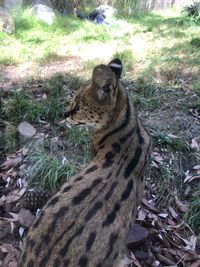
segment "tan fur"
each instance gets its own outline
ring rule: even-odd
[[[137,206],[142,194],[143,182],[142,177],[148,158],[150,147],[150,140],[148,134],[137,117],[133,107],[122,84],[116,77],[113,71],[107,65],[100,65],[93,69],[92,80],[88,86],[80,88],[74,96],[67,113],[68,120],[75,124],[82,124],[91,125],[97,128],[93,139],[94,157],[91,163],[78,174],[71,178],[69,182],[65,183],[54,197],[48,201],[40,216],[34,223],[29,232],[23,252],[20,266],[27,267],[53,267],[57,266],[86,267],[126,267],[126,260],[121,260],[125,249],[125,240],[127,232],[134,219]]]

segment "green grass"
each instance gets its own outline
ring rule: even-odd
[[[190,71],[191,80],[190,85],[195,84],[198,80],[199,74],[191,68],[200,66],[199,36],[200,32],[200,23],[196,22],[177,11],[136,14],[126,18],[122,17],[115,20],[109,27],[104,25],[98,25],[69,16],[56,16],[56,20],[51,26],[39,21],[32,16],[29,9],[20,9],[13,12],[16,28],[14,35],[8,35],[4,33],[0,33],[0,64],[10,65],[22,63],[29,61],[39,64],[56,60],[65,60],[71,57],[79,57],[83,63],[82,68],[83,73],[93,66],[95,62],[107,62],[112,58],[116,56],[123,60],[126,76],[132,77],[132,79],[142,78],[149,83],[158,83],[166,85],[173,85],[180,86],[181,82],[184,78],[183,69]]]
[[[90,159],[91,160],[92,155],[91,154],[91,141],[92,131],[90,130],[86,130],[85,128],[81,128],[76,126],[71,127],[73,128],[67,130],[67,138],[72,142],[75,147],[80,149],[83,153],[82,158],[83,156],[83,163],[87,163]]]
[[[124,73],[134,65],[134,60],[133,51],[130,49],[124,49],[126,50],[118,51],[113,55],[113,58],[120,58],[124,64],[123,63]]]
[[[63,162],[63,156],[58,156],[59,152],[59,148],[55,149],[50,141],[46,140],[40,144],[35,144],[36,148],[34,147],[29,155],[27,160],[31,167],[28,173],[28,178],[32,185],[38,185],[44,189],[50,190],[50,192],[55,192],[58,188],[61,183],[66,182],[69,178],[71,176],[75,173],[75,168],[72,161]]]
[[[38,123],[40,120],[44,120],[53,124],[60,120],[67,105],[65,101],[65,100],[58,98],[50,97],[44,100],[34,100],[23,90],[19,91],[14,91],[13,95],[5,105],[6,118],[11,122],[15,123],[16,125],[24,120],[26,120],[31,123]]]
[[[176,151],[184,151],[184,152],[188,151],[188,149],[186,145],[185,141],[179,138],[172,138],[168,136],[165,132],[161,132],[159,131],[155,133],[154,134],[153,136],[157,144],[162,147],[169,147]]]
[[[80,146],[85,144],[88,143],[89,139],[91,136],[91,132],[85,130],[87,129],[83,128],[80,128],[76,126],[75,126],[70,129],[68,129],[68,135],[70,139],[74,144],[76,147],[80,147]]]
[[[200,237],[200,204],[200,188],[199,186],[195,193],[197,193],[198,196],[192,199],[192,202],[191,200],[190,205],[185,215],[184,214],[184,218],[192,228],[198,236],[199,239]]]

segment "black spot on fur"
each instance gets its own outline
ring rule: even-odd
[[[119,255],[119,252],[118,251],[114,254],[113,259],[114,260],[116,260]]]
[[[113,223],[116,217],[117,212],[120,210],[120,204],[118,203],[116,203],[113,210],[109,213],[104,221],[103,221],[102,225],[103,227],[108,226]]]
[[[112,172],[109,172],[106,178],[107,179],[108,179],[112,176]]]
[[[56,197],[51,198],[48,203],[48,207],[51,206],[55,205],[59,200],[59,196],[54,196]]]
[[[65,216],[69,209],[67,206],[64,206],[60,208],[57,212],[53,214],[53,218],[54,218],[51,225],[50,224],[51,228],[49,226],[48,231],[48,233],[54,231],[56,225],[59,220]]]
[[[63,188],[62,192],[65,193],[69,191],[72,187],[73,186],[67,186]]]
[[[142,145],[144,143],[144,139],[141,135],[140,129],[138,125],[136,132],[137,132],[139,144]]]
[[[42,211],[39,215],[38,217],[33,224],[32,228],[34,229],[38,227],[41,222],[43,217],[44,217],[45,211]]]
[[[86,256],[84,255],[80,257],[78,263],[79,266],[82,267],[86,267],[88,262],[88,260]]]
[[[95,187],[102,182],[102,177],[99,177],[97,178],[93,181],[91,186],[92,188]]]
[[[95,203],[91,209],[90,208],[85,217],[85,222],[87,222],[96,214],[98,210],[102,208],[103,204],[101,201],[99,201]]]
[[[94,165],[88,169],[87,170],[85,173],[86,174],[88,174],[98,169],[99,168],[95,165]]]
[[[112,145],[113,148],[116,153],[119,153],[121,149],[120,144],[116,142],[115,141]]]
[[[99,263],[95,266],[98,267],[103,267],[102,263]]]
[[[54,260],[53,267],[57,267],[60,266],[61,262],[59,258],[57,258]]]
[[[64,257],[66,254],[68,250],[70,245],[75,238],[82,234],[83,230],[84,230],[84,226],[81,226],[67,241],[63,248],[59,251],[59,255],[62,257]],[[64,236],[62,234],[62,237],[58,239],[56,243]]]
[[[56,226],[57,222],[63,218],[65,216],[69,209],[67,206],[62,206],[64,207],[61,207],[58,211],[54,213],[53,218],[54,218],[52,222],[51,223],[48,228],[47,233],[50,233],[54,231]]]
[[[37,245],[36,246],[34,250],[36,255],[40,255],[39,254],[41,251],[42,247],[42,243],[40,243]]]
[[[24,262],[27,256],[27,254],[25,250],[23,254],[22,253],[21,261]]]
[[[32,239],[28,240],[27,241],[28,247],[29,245],[32,249],[36,243],[36,241]]]
[[[130,180],[127,184],[127,186],[125,190],[122,194],[121,197],[121,201],[123,201],[127,200],[130,195],[133,188],[133,180]]]
[[[110,151],[106,153],[105,158],[106,161],[103,163],[102,167],[105,168],[106,168],[112,165],[113,163],[113,159],[115,155],[113,152]]]
[[[128,164],[125,170],[124,175],[124,176],[126,180],[130,175],[131,173],[134,169],[139,161],[140,157],[142,153],[142,149],[141,147],[137,147],[136,151],[133,158],[131,160]]]
[[[72,204],[74,205],[78,205],[89,195],[91,191],[91,187],[90,187],[83,189],[79,194],[72,199]]]
[[[86,243],[86,248],[87,252],[90,251],[90,250],[92,247],[94,243],[96,236],[96,232],[94,231],[90,233],[88,239]]]
[[[28,262],[27,267],[33,267],[34,265],[34,260],[32,259]]]
[[[129,123],[130,117],[130,105],[128,97],[127,96],[126,103],[126,112],[123,120],[121,125],[118,127],[114,129],[110,132],[105,135],[101,140],[99,143],[99,145],[103,144],[107,138],[119,132],[125,128]]]
[[[42,234],[41,237],[43,243],[48,244],[50,240],[50,233],[49,232],[46,234]]]
[[[80,181],[83,179],[83,176],[80,176],[78,177],[74,180],[75,182]]]
[[[123,165],[123,163],[121,163],[117,171],[116,176],[117,177],[118,177]]]
[[[109,190],[106,194],[104,198],[106,201],[110,199],[111,196],[112,198],[112,194],[113,194],[116,187],[118,183],[117,181],[114,181],[111,186]]]
[[[129,132],[124,136],[119,139],[120,143],[122,143],[122,144],[126,142],[134,132],[135,131],[135,127],[134,127],[129,131],[131,132]]]
[[[46,257],[42,259],[39,263],[39,267],[45,267],[47,263]]]
[[[69,259],[65,259],[63,263],[63,267],[65,267],[69,266],[70,260]]]
[[[101,184],[103,185],[96,193],[90,201],[89,203],[91,204],[95,203],[94,202],[97,198],[104,190],[107,185],[107,183],[103,183],[105,184]]]
[[[75,225],[75,221],[74,221],[68,226],[67,231],[68,231]]]
[[[111,233],[109,237],[108,248],[108,249],[105,259],[106,259],[111,255],[113,251],[114,245],[116,242],[118,238],[118,234],[116,233]]]

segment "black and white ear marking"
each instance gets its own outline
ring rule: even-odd
[[[119,79],[121,75],[122,71],[122,63],[120,59],[118,58],[114,59],[108,64],[108,65],[115,74],[117,79]]]

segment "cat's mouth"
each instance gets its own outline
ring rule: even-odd
[[[59,122],[59,124],[68,124],[69,123],[73,125],[85,125],[85,123],[81,122],[79,122],[75,121],[68,117]]]
[[[75,121],[69,117],[64,121],[66,121],[73,125],[85,125],[85,123],[81,122]]]

